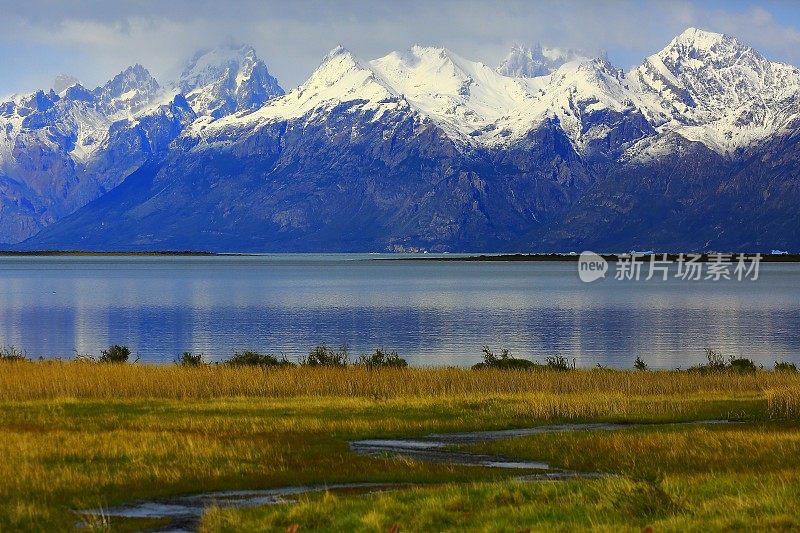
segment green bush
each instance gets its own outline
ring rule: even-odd
[[[204,359],[203,354],[194,354],[188,351],[183,353],[179,360],[175,362],[180,366],[190,366],[195,367],[204,365],[208,363]]]
[[[301,365],[306,366],[323,366],[346,367],[349,363],[349,358],[348,349],[346,345],[341,346],[338,350],[330,348],[324,345],[320,345],[311,350],[308,356],[301,361]]]
[[[708,371],[723,371],[727,369],[728,365],[723,354],[710,348],[705,348],[706,353],[707,363],[704,365],[700,365],[701,369]]]
[[[399,356],[397,352],[393,351],[388,353],[380,349],[376,349],[372,355],[361,355],[356,364],[372,368],[386,367],[401,368],[407,367],[408,365],[407,361]]]
[[[526,359],[522,359],[511,356],[509,350],[503,348],[499,354],[495,354],[488,346],[484,346],[482,350],[484,357],[484,361],[473,365],[473,369],[497,368],[498,369],[540,369],[542,365]]]
[[[754,372],[758,369],[755,364],[751,359],[745,358],[731,358],[729,362],[729,366],[730,370],[738,372]]]
[[[723,372],[755,372],[758,368],[752,360],[747,358],[734,358],[733,356],[725,357],[721,352],[708,348],[705,349],[707,361],[707,364],[701,364],[689,370],[699,371],[700,373]]]
[[[123,363],[127,362],[131,353],[129,348],[126,346],[114,345],[106,349],[101,351],[101,356],[98,360],[103,363]]]
[[[649,370],[648,365],[638,356],[637,356],[634,362],[634,369],[635,369],[639,371],[645,371]]]
[[[784,362],[786,361],[779,362],[775,361],[775,370],[779,372],[783,372],[796,373],[798,372],[798,368],[794,363],[790,362]]]
[[[262,354],[252,351],[236,352],[232,357],[225,362],[225,364],[233,366],[258,366],[273,367],[292,366],[294,364],[284,358],[279,359],[275,356],[271,354]]]

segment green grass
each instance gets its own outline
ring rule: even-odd
[[[516,481],[460,484],[419,488],[362,497],[338,497],[330,494],[303,498],[299,503],[244,510],[211,510],[205,513],[203,531],[285,531],[289,525],[300,525],[299,531],[387,531],[395,524],[402,531],[640,531],[649,526],[655,531],[712,531],[795,530],[800,526],[799,511],[800,479],[795,475],[748,475],[702,475],[671,478],[658,484],[621,478],[575,481],[525,483]]]
[[[714,473],[778,473],[800,469],[800,427],[796,423],[762,422],[746,422],[727,425],[641,427],[617,431],[598,431],[571,433],[555,433],[510,439],[471,447],[473,451],[529,459],[543,460],[559,468],[581,471],[599,471],[620,474],[636,479],[656,479],[665,475],[681,475],[701,472]]]
[[[382,531],[396,523],[403,531],[557,529],[639,529],[648,523],[672,530],[758,526],[777,529],[797,525],[799,432],[795,422],[799,376],[758,372],[752,375],[707,376],[666,373],[584,372],[504,373],[495,371],[320,369],[149,368],[137,365],[43,365],[0,363],[0,530],[69,531],[78,520],[72,509],[107,507],[137,500],[208,491],[344,482],[410,482],[413,488],[377,495],[309,495],[296,505],[208,511],[203,523],[204,530],[284,530],[292,523],[310,529]],[[566,421],[660,422],[734,417],[748,422],[732,427],[655,427],[620,431],[549,435],[492,443],[481,450],[515,457],[543,460],[568,468],[616,472],[616,478],[552,483],[515,483],[508,471],[424,464],[398,457],[370,458],[352,455],[348,442],[354,439],[413,436],[436,432],[510,428]],[[97,526],[122,531],[150,526],[142,521],[112,519]]]
[[[640,531],[649,525],[655,531],[797,530],[800,524],[800,427],[773,423],[746,423],[728,426],[673,426],[579,433],[546,434],[469,447],[473,451],[537,460],[544,459],[556,466],[573,470],[606,472],[612,475],[603,479],[524,483],[515,481],[450,484],[437,488],[421,487],[358,498],[317,495],[303,497],[298,504],[243,510],[210,510],[203,519],[205,531],[281,531],[296,523],[304,530],[335,531],[386,531],[395,524],[403,531],[494,531],[559,530]]]

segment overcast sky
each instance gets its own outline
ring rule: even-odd
[[[396,1],[366,0],[315,1],[293,0],[182,0],[178,1],[122,0],[32,0],[20,1],[0,0],[0,96],[50,87],[56,73],[76,75],[85,85],[95,87],[132,63],[142,63],[161,81],[174,77],[194,50],[224,43],[251,43],[284,88],[290,89],[305,80],[329,50],[340,43],[360,57],[370,59],[417,44],[444,46],[467,58],[495,66],[514,42],[607,51],[613,63],[626,69],[662,47],[689,25],[734,35],[773,59],[800,65],[800,1],[634,1],[400,0]]]

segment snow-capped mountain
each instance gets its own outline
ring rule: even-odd
[[[0,242],[16,242],[27,237],[115,187],[147,161],[160,158],[167,152],[170,143],[199,116],[220,117],[228,113],[257,108],[269,98],[283,92],[250,47],[207,51],[196,55],[184,71],[183,78],[172,85],[185,88],[185,95],[177,88],[163,88],[143,66],[137,64],[124,70],[96,89],[87,89],[70,76],[58,76],[51,91],[16,96],[0,106]]]
[[[315,109],[324,109],[339,102],[358,101],[378,109],[399,98],[421,116],[443,129],[455,142],[472,147],[512,146],[540,125],[556,119],[581,154],[603,145],[608,153],[647,136],[650,154],[664,134],[675,132],[689,140],[699,140],[721,154],[770,137],[795,119],[800,77],[795,67],[771,62],[734,38],[690,28],[633,71],[625,73],[603,58],[587,58],[575,50],[559,51],[539,47],[532,49],[515,48],[499,70],[463,58],[447,49],[417,46],[370,61],[361,60],[342,48],[334,49],[307,82],[283,98],[274,99],[247,118],[231,116],[216,126],[227,128],[293,118]]]
[[[767,138],[782,130],[797,117],[800,98],[800,71],[793,66],[769,61],[756,51],[730,36],[690,28],[674,39],[661,51],[647,58],[642,65],[629,74],[632,90],[640,94],[646,103],[643,110],[651,122],[662,130],[674,130],[687,139],[699,141],[720,152],[735,150]]]
[[[159,92],[160,86],[153,76],[141,65],[137,64],[118,74],[103,86],[98,88],[94,91],[98,107],[108,115],[112,116],[118,113],[123,112],[131,114],[141,110],[152,102]]]
[[[133,95],[153,93],[149,104],[134,110],[130,89],[113,91],[110,102],[132,102],[125,115],[104,126],[110,104],[98,105],[101,89],[87,91],[76,84],[61,95],[41,93],[5,105],[35,109],[31,116],[64,106],[56,115],[66,122],[61,161],[105,178],[113,190],[24,243],[28,248],[272,250],[381,250],[574,249],[587,244],[622,250],[634,248],[713,249],[800,248],[799,217],[800,193],[793,161],[800,160],[798,144],[800,77],[796,68],[771,61],[732,37],[691,28],[628,73],[604,59],[569,50],[515,47],[497,70],[442,48],[415,46],[368,62],[337,46],[303,84],[284,95],[250,47],[234,47],[196,54],[172,90],[154,89],[145,76],[129,76],[142,86]],[[21,181],[0,180],[0,197],[21,209],[31,180]],[[767,220],[754,198],[767,198],[771,210]],[[23,140],[32,128],[13,126]]]
[[[176,85],[197,114],[217,118],[240,111],[253,110],[261,106],[269,99],[285,93],[276,80],[269,72],[265,63],[258,58],[253,48],[249,46],[228,46],[198,52],[188,63]]]
[[[516,80],[501,75],[485,65],[466,60],[447,50],[440,48],[415,46],[404,53],[393,53],[373,61],[363,61],[341,46],[330,52],[305,83],[282,97],[272,100],[256,112],[243,117],[231,116],[210,126],[205,134],[213,135],[215,129],[235,127],[252,128],[258,124],[298,118],[310,113],[318,120],[331,109],[344,102],[358,102],[359,108],[374,112],[373,120],[379,120],[383,113],[392,112],[404,106],[409,107],[423,119],[431,121],[448,132],[455,142],[472,143],[472,139],[483,128],[489,127],[501,117],[518,108],[531,98],[525,87]]]
[[[497,72],[505,76],[517,78],[533,78],[550,74],[566,63],[574,61],[583,61],[591,59],[591,55],[574,49],[564,49],[544,47],[537,43],[534,47],[514,43],[510,52],[498,66]]]
[[[624,74],[602,59],[572,61],[563,65],[550,75],[536,78],[514,78],[503,75],[484,64],[467,60],[444,48],[415,46],[404,52],[394,52],[373,61],[360,60],[342,46],[332,50],[304,84],[282,97],[273,99],[254,113],[242,117],[231,115],[207,128],[199,137],[214,137],[217,130],[239,129],[242,133],[267,123],[298,118],[310,112],[318,121],[332,108],[343,102],[358,102],[360,108],[375,111],[373,120],[406,105],[422,120],[429,121],[446,132],[453,141],[470,149],[478,147],[507,146],[517,142],[540,125],[557,118],[576,145],[585,145],[592,139],[608,134],[613,128],[597,117],[602,114],[632,113],[636,108],[633,100],[636,96],[624,87]],[[586,114],[602,123],[600,131],[586,122]]]

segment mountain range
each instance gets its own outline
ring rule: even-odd
[[[602,58],[578,50],[516,45],[497,68],[465,59],[447,49],[417,46],[366,62],[340,46],[330,52],[302,85],[286,93],[249,45],[200,51],[188,62],[179,79],[161,86],[141,65],[128,68],[101,87],[89,89],[64,76],[49,91],[17,96],[0,105],[0,244],[15,249],[274,251],[546,251],[653,249],[667,251],[739,251],[800,250],[800,70],[771,60],[731,36],[690,28],[627,73]]]

